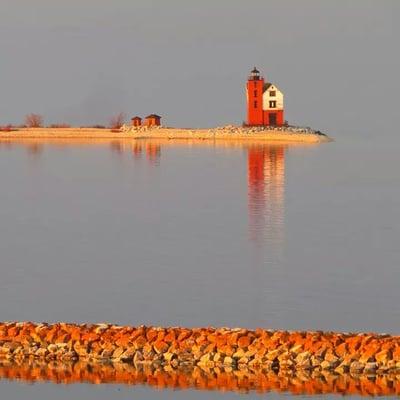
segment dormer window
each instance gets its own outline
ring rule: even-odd
[[[270,93],[270,97],[275,97],[276,95],[276,91],[275,90],[271,90]]]

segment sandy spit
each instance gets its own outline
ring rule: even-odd
[[[332,140],[326,135],[314,133],[296,133],[289,131],[263,130],[259,131],[254,131],[244,128],[223,128],[207,129],[169,128],[159,127],[150,129],[145,128],[135,129],[122,129],[118,131],[107,129],[85,128],[24,128],[9,132],[0,132],[0,140],[25,139],[163,139],[169,140],[180,139],[215,140],[237,140],[275,142],[308,143],[319,143],[328,142]]]

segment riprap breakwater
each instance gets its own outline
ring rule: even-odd
[[[388,335],[321,332],[294,332],[259,329],[254,330],[221,328],[168,328],[139,326],[134,327],[105,324],[40,324],[11,322],[13,323],[0,323],[0,359],[11,360],[36,359],[50,361],[65,361],[116,362],[144,366],[180,368],[184,367],[229,368],[236,370],[249,367],[254,369],[273,370],[333,371],[339,373],[376,374],[400,372],[400,337]]]

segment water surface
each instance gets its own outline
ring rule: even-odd
[[[400,193],[398,169],[398,136],[382,143],[375,135],[360,135],[317,146],[257,145],[223,142],[182,143],[113,141],[95,145],[83,142],[67,145],[63,142],[1,142],[0,147],[0,179],[2,186],[0,245],[1,262],[0,313],[2,320],[56,321],[198,326],[202,325],[260,327],[283,329],[398,332],[400,294],[398,290],[400,249],[398,245]],[[73,385],[60,389],[52,384],[42,384],[33,387],[1,381],[0,388],[10,398],[125,398],[135,395],[146,398],[176,396],[195,398],[215,397],[213,393],[194,392],[155,392],[147,388],[110,386],[92,387]]]

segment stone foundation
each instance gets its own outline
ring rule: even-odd
[[[82,325],[61,323],[57,324],[37,324],[29,323],[0,323],[0,360],[10,360],[17,361],[27,359],[49,361],[77,361],[127,363],[138,367],[143,366],[181,368],[230,368],[235,371],[244,368],[261,369],[265,371],[325,371],[338,373],[369,374],[384,374],[400,372],[400,336],[320,332],[297,332],[217,328],[171,328],[114,326],[106,324]]]

